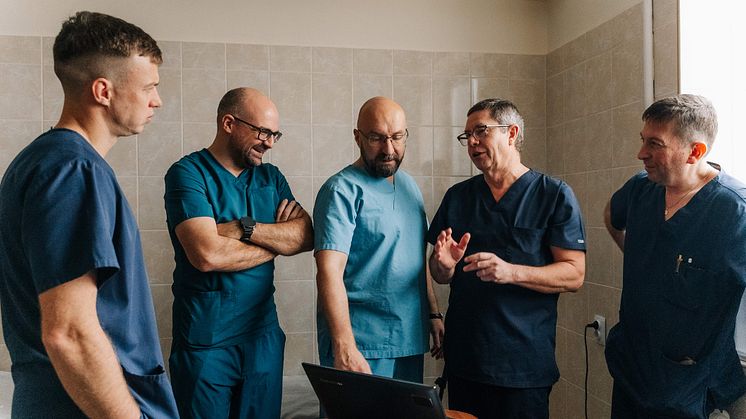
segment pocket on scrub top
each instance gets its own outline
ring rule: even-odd
[[[542,242],[546,229],[540,228],[513,227],[511,230],[512,239],[516,248],[510,252],[510,262],[520,264],[535,265],[534,261],[542,251]]]
[[[180,290],[179,295],[175,303],[181,306],[175,312],[177,316],[184,316],[180,319],[173,319],[177,327],[177,331],[190,345],[203,346],[209,346],[215,343],[215,334],[219,332],[219,324],[222,305],[222,291],[216,291],[202,292],[189,290]]]
[[[142,375],[132,373],[123,367],[122,368],[125,380],[141,410],[141,418],[161,418],[176,417],[176,406],[171,391],[171,387],[167,375],[163,366],[159,365],[148,374]]]
[[[663,297],[671,303],[678,307],[688,310],[697,310],[702,304],[704,298],[708,295],[707,288],[712,286],[712,274],[708,271],[699,268],[693,267],[686,263],[682,263],[678,272],[674,272],[671,276],[668,286],[663,290]]]

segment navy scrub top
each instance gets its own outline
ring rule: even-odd
[[[71,130],[53,129],[37,138],[19,154],[6,171],[0,190],[0,301],[5,341],[11,354],[13,377],[15,384],[14,411],[38,417],[53,417],[63,411],[73,412],[70,398],[58,391],[61,387],[41,340],[39,294],[96,269],[98,283],[97,310],[100,324],[111,341],[124,372],[124,377],[141,409],[149,417],[177,417],[174,399],[164,370],[152,300],[136,221],[111,167],[82,136]],[[44,402],[39,404],[41,389],[50,389]]]
[[[196,349],[228,346],[245,343],[266,327],[278,324],[273,294],[275,289],[273,284],[274,260],[246,270],[234,272],[201,272],[191,265],[175,232],[175,227],[186,219],[197,217],[211,217],[219,224],[249,216],[261,223],[274,223],[277,206],[282,199],[294,200],[288,183],[277,167],[267,163],[247,168],[237,177],[222,166],[206,148],[183,157],[170,168],[165,177],[165,203],[169,233],[175,252],[173,323],[174,346]]]
[[[500,285],[482,282],[474,272],[463,272],[464,260],[457,265],[452,279],[444,345],[448,374],[472,381],[504,387],[525,388],[550,386],[560,377],[555,358],[555,342],[558,295],[541,293],[514,285]],[[464,233],[471,232],[471,239],[466,250],[466,256],[479,252],[491,252],[510,263],[531,266],[545,266],[553,262],[550,246],[579,250],[585,250],[585,235],[578,203],[568,185],[531,169],[519,178],[497,203],[481,174],[451,187],[444,197],[427,234],[427,240],[433,245],[442,230],[452,227],[454,240],[459,240]]]
[[[650,181],[643,171],[629,180],[611,199],[611,222],[615,229],[626,230],[625,239],[623,285],[619,324],[610,331],[606,352],[607,363],[616,383],[639,404],[664,414],[678,416],[701,415],[704,410],[708,391],[718,407],[724,407],[746,391],[746,382],[735,347],[734,336],[736,317],[746,280],[746,186],[723,172],[707,184],[666,222],[664,218],[665,188]]]

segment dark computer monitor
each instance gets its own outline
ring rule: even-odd
[[[352,419],[385,418],[398,419],[446,419],[443,407],[440,401],[437,387],[379,376],[339,370],[308,363],[301,363],[320,402],[330,419]]]

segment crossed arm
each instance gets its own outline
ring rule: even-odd
[[[585,272],[585,252],[578,250],[565,249],[550,245],[550,250],[553,256],[554,262],[542,267],[527,266],[509,263],[492,253],[486,252],[480,252],[464,257],[471,236],[467,232],[457,243],[452,236],[452,230],[448,228],[439,234],[430,257],[430,266],[433,277],[438,283],[448,283],[452,280],[456,265],[463,257],[466,263],[464,267],[464,272],[474,272],[483,282],[493,282],[499,284],[512,284],[543,293],[575,292],[582,286]]]
[[[140,416],[140,408],[130,393],[117,357],[112,345],[100,325],[96,310],[97,290],[97,275],[95,271],[91,271],[82,276],[48,290],[39,295],[42,341],[52,364],[65,390],[80,409],[89,417],[124,418],[136,418]]]
[[[186,220],[176,226],[175,232],[191,264],[202,272],[219,271],[237,271],[251,268],[271,260],[278,255],[288,256],[313,249],[313,231],[310,217],[302,207],[294,201],[282,200],[278,207],[274,224],[257,223],[251,238],[251,244],[240,241],[243,231],[238,220],[217,224],[212,217],[197,217]]]

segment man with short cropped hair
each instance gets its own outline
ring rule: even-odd
[[[707,418],[714,409],[723,409],[746,392],[746,381],[735,346],[734,335],[737,314],[746,283],[746,186],[723,171],[719,165],[705,160],[717,134],[717,115],[710,101],[702,96],[684,94],[659,100],[648,107],[642,115],[641,147],[637,157],[643,162],[645,171],[634,176],[612,196],[605,212],[606,227],[624,255],[623,284],[619,323],[611,329],[607,340],[606,359],[614,384],[611,416],[616,419],[659,418]]]
[[[54,69],[65,93],[62,113],[54,128],[38,137],[11,162],[0,186],[0,301],[5,341],[10,352],[14,385],[12,417],[47,418],[174,418],[178,416],[171,388],[165,373],[152,302],[136,221],[113,171],[104,158],[120,137],[140,133],[161,104],[157,89],[162,56],[156,42],[141,29],[116,17],[81,11],[64,22],[54,42]]]

